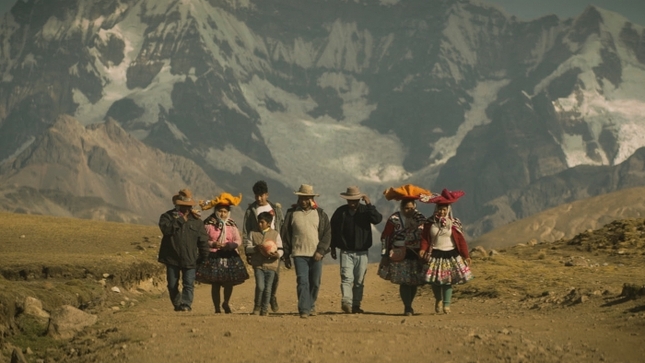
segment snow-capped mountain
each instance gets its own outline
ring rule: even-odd
[[[493,6],[474,0],[78,0],[19,1],[0,23],[0,165],[11,163],[43,133],[60,114],[69,114],[87,126],[113,118],[132,136],[162,151],[192,159],[223,189],[248,194],[256,179],[270,180],[272,198],[289,205],[298,184],[310,182],[321,195],[320,204],[329,209],[342,203],[337,194],[354,183],[376,198],[386,187],[412,182],[437,191],[445,188],[466,190],[467,195],[455,207],[473,236],[586,193],[566,193],[552,197],[550,180],[563,180],[562,174],[577,168],[616,168],[645,144],[645,30],[616,14],[591,6],[577,18],[561,20],[552,15],[529,22],[519,21]],[[629,182],[605,183],[601,180],[580,180],[573,183],[591,195],[645,183],[642,171],[630,167]],[[525,198],[542,193],[550,197]],[[384,210],[394,207],[381,201]]]

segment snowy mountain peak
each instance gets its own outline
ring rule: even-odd
[[[0,159],[5,165],[35,144],[61,114],[71,115],[83,126],[96,125],[97,136],[120,141],[103,145],[98,139],[92,141],[112,155],[122,155],[115,149],[138,143],[192,160],[223,188],[247,192],[256,179],[269,179],[273,189],[271,196],[286,203],[301,182],[313,184],[321,192],[320,204],[327,208],[341,203],[337,194],[349,185],[358,184],[376,199],[386,187],[411,182],[430,188],[466,189],[464,221],[478,223],[488,217],[485,229],[551,205],[555,198],[522,199],[523,193],[547,178],[554,178],[578,166],[601,168],[615,166],[627,160],[644,142],[645,84],[644,28],[627,22],[620,16],[592,6],[575,19],[560,20],[552,15],[524,23],[479,0],[75,0],[21,1],[0,25]],[[76,127],[88,141],[95,127]],[[118,173],[137,179],[144,178],[120,168]],[[485,203],[502,200],[494,209]],[[132,136],[119,137],[119,129]]]

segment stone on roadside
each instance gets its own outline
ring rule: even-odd
[[[471,257],[476,258],[480,258],[485,257],[487,256],[487,252],[485,248],[482,246],[475,246],[470,252]]]
[[[116,292],[114,293],[119,293],[121,292],[119,288],[117,286],[113,286],[111,289],[111,291]]]
[[[17,348],[14,348],[11,357],[11,363],[27,363],[27,361],[23,354],[21,350]]]
[[[33,297],[26,297],[23,303],[23,314],[33,316],[37,318],[46,319],[50,319],[50,314],[43,310],[43,306],[41,301]]]
[[[582,257],[574,256],[569,259],[570,260],[565,261],[565,266],[570,267],[574,266],[583,267],[588,267],[590,266],[589,261]]]
[[[98,318],[96,315],[89,314],[70,305],[64,305],[52,312],[47,333],[47,335],[56,339],[69,339],[86,327],[95,324]]]

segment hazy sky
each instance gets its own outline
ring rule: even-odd
[[[594,4],[602,8],[620,13],[636,24],[645,25],[645,0],[596,0],[592,1],[586,0],[482,0],[486,2],[500,4],[510,15],[515,15],[522,19],[531,19],[549,14],[555,14],[562,18],[566,18],[579,15],[587,5]],[[0,14],[6,13],[17,0],[0,0]]]

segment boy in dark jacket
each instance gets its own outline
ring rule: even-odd
[[[347,204],[340,207],[333,214],[330,222],[332,235],[331,242],[331,255],[333,259],[337,259],[336,248],[341,249],[340,264],[342,301],[341,308],[345,313],[364,313],[360,306],[363,295],[364,282],[368,261],[368,251],[372,244],[372,224],[379,224],[382,220],[382,216],[371,203],[368,196],[361,193],[358,187],[350,186],[345,193],[340,193],[341,197],[347,200]],[[359,204],[362,199],[366,204]]]
[[[182,189],[172,199],[175,208],[168,211],[160,216],[159,226],[163,235],[159,252],[158,261],[166,265],[169,295],[175,311],[190,311],[194,294],[194,285],[196,268],[199,260],[203,260],[209,254],[208,237],[202,221],[197,213],[192,208],[197,204],[193,198],[190,190]],[[182,279],[183,291],[179,291],[179,278]]]

